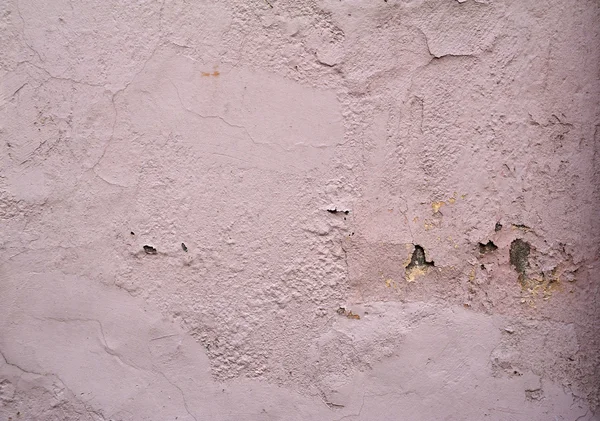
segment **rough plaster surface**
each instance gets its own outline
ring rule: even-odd
[[[600,183],[600,7],[597,1],[398,0],[123,1],[3,1],[0,5],[0,420],[596,420],[600,403],[599,187]]]

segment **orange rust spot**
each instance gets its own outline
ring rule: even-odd
[[[212,76],[219,76],[220,74],[220,72],[215,70],[212,74]]]
[[[201,75],[205,77],[211,76],[210,75],[210,73],[206,72],[201,72]]]
[[[346,317],[350,319],[360,320],[360,316],[359,315],[347,310],[343,307],[339,307],[341,308],[338,308],[337,313]]]
[[[346,315],[347,318],[353,319],[360,320],[360,316],[359,315],[354,313],[351,311],[349,311]]]

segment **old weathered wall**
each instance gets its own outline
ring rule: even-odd
[[[594,420],[600,403],[600,226],[598,208],[600,204],[600,4],[594,0],[399,0],[53,1],[4,0],[0,7],[0,420]]]

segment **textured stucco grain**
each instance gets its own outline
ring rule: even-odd
[[[397,0],[201,1],[6,1],[0,6],[0,418],[10,420],[235,420],[441,420],[595,420],[600,402],[599,214],[600,192],[600,8],[596,1]]]

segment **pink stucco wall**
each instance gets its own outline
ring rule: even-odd
[[[0,12],[0,420],[408,420],[600,420],[600,190],[600,6],[597,1],[511,0],[255,0],[195,1],[4,0]]]

